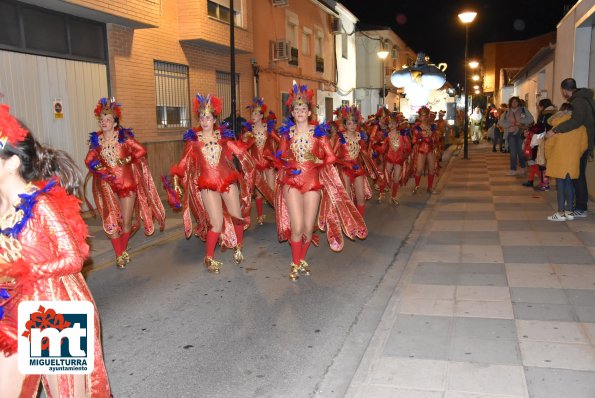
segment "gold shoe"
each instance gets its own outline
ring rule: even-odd
[[[121,255],[116,258],[116,264],[117,268],[122,269],[124,269],[125,268],[127,263],[125,257],[122,255]]]
[[[397,197],[395,196],[396,197],[391,197],[391,203],[398,206],[400,204]]]
[[[208,271],[215,274],[219,274],[220,272],[220,267],[222,263],[215,260],[211,257],[205,257],[204,259],[205,267],[206,265]]]
[[[266,218],[266,215],[263,214],[263,215],[257,217],[257,225],[264,225],[264,222]]]
[[[300,262],[298,270],[301,275],[310,276],[310,269],[308,263],[304,260],[302,259]]]
[[[432,188],[433,189],[428,188],[427,191],[428,193],[433,194],[437,193],[437,191]]]
[[[381,191],[378,195],[378,200],[377,198],[378,203],[380,203],[384,200],[385,194],[382,192]]]
[[[291,263],[290,266],[290,272],[288,276],[288,278],[292,281],[296,281],[299,277],[299,271],[300,267],[297,265],[293,263]]]
[[[418,191],[419,187],[420,186],[415,186],[412,191],[413,195],[414,194]]]
[[[122,253],[121,257],[122,256],[126,262],[126,264],[130,263],[131,259],[129,254],[126,250]]]
[[[240,264],[244,259],[244,257],[241,251],[242,246],[240,245],[238,245],[235,249],[235,251],[233,257],[234,261],[236,264]]]

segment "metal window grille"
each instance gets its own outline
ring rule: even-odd
[[[219,114],[219,119],[222,120],[230,116],[231,116],[231,73],[227,72],[217,71],[216,76],[217,96],[222,99],[222,111],[220,115]],[[241,98],[240,91],[240,75],[236,73],[236,98]],[[240,112],[241,108],[236,101],[236,110]]]
[[[158,61],[154,61],[154,69],[156,96],[157,128],[189,128],[191,120],[191,115],[189,103],[189,73],[188,66]]]

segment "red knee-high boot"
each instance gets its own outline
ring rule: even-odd
[[[120,257],[123,251],[121,241],[121,237],[116,238],[110,239],[112,245],[115,253],[116,257]]]
[[[126,251],[127,249],[128,244],[130,236],[130,232],[125,232],[120,236],[121,242],[122,251]]]
[[[215,257],[214,256],[214,252],[221,233],[219,232],[215,232],[211,230],[210,229],[207,233],[206,240],[206,257],[211,258]]]
[[[290,248],[291,246],[292,259],[292,263],[295,265],[299,265],[301,258],[302,246],[302,242],[300,241],[295,242],[290,240],[289,239]]]
[[[307,240],[309,241],[303,241],[301,245],[300,260],[305,260],[306,255],[311,243],[311,240]]]
[[[420,183],[421,177],[421,175],[417,176],[419,175],[415,175],[415,186],[418,187]]]
[[[428,174],[428,191],[430,191],[432,190],[435,174],[431,173],[433,174]]]
[[[398,191],[399,187],[399,183],[398,182],[394,182],[392,188],[392,198],[396,198]]]
[[[363,218],[365,211],[365,205],[358,205],[356,206],[359,212],[362,216]]]
[[[234,224],[234,230],[237,240],[238,245],[241,246],[243,245],[243,238],[244,230],[243,225],[238,225]]]
[[[257,213],[257,217],[261,217],[263,214],[263,198],[256,198],[255,201]]]

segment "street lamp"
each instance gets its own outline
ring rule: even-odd
[[[386,87],[385,80],[385,61],[388,55],[389,55],[389,51],[385,48],[384,39],[380,39],[380,48],[378,52],[377,53],[378,56],[381,61],[381,67],[382,89],[382,101],[383,107],[385,104]]]
[[[468,46],[468,30],[469,24],[473,22],[477,14],[476,12],[470,11],[464,11],[466,12],[458,13],[458,17],[465,26],[465,39],[464,66],[465,64],[464,73],[464,115],[465,119],[464,126],[464,159],[468,159],[468,132],[469,120],[468,113],[467,83]]]
[[[475,69],[479,66],[479,62],[474,60],[475,61],[469,61],[468,65],[471,69]]]

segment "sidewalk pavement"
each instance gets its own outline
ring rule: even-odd
[[[472,145],[469,160],[462,160],[462,153],[451,161],[439,183],[439,193],[432,196],[422,213],[410,238],[394,260],[393,273],[389,272],[368,305],[316,393],[320,397],[427,398],[594,398],[595,393],[595,214],[574,221],[552,222],[545,219],[557,210],[555,189],[550,192],[537,192],[521,185],[525,178],[508,176],[508,155],[490,152],[492,147]],[[348,357],[358,352],[358,346],[368,344],[351,380]],[[365,323],[375,311],[383,311],[380,323],[369,326]],[[376,329],[371,339],[365,334],[365,329]]]

